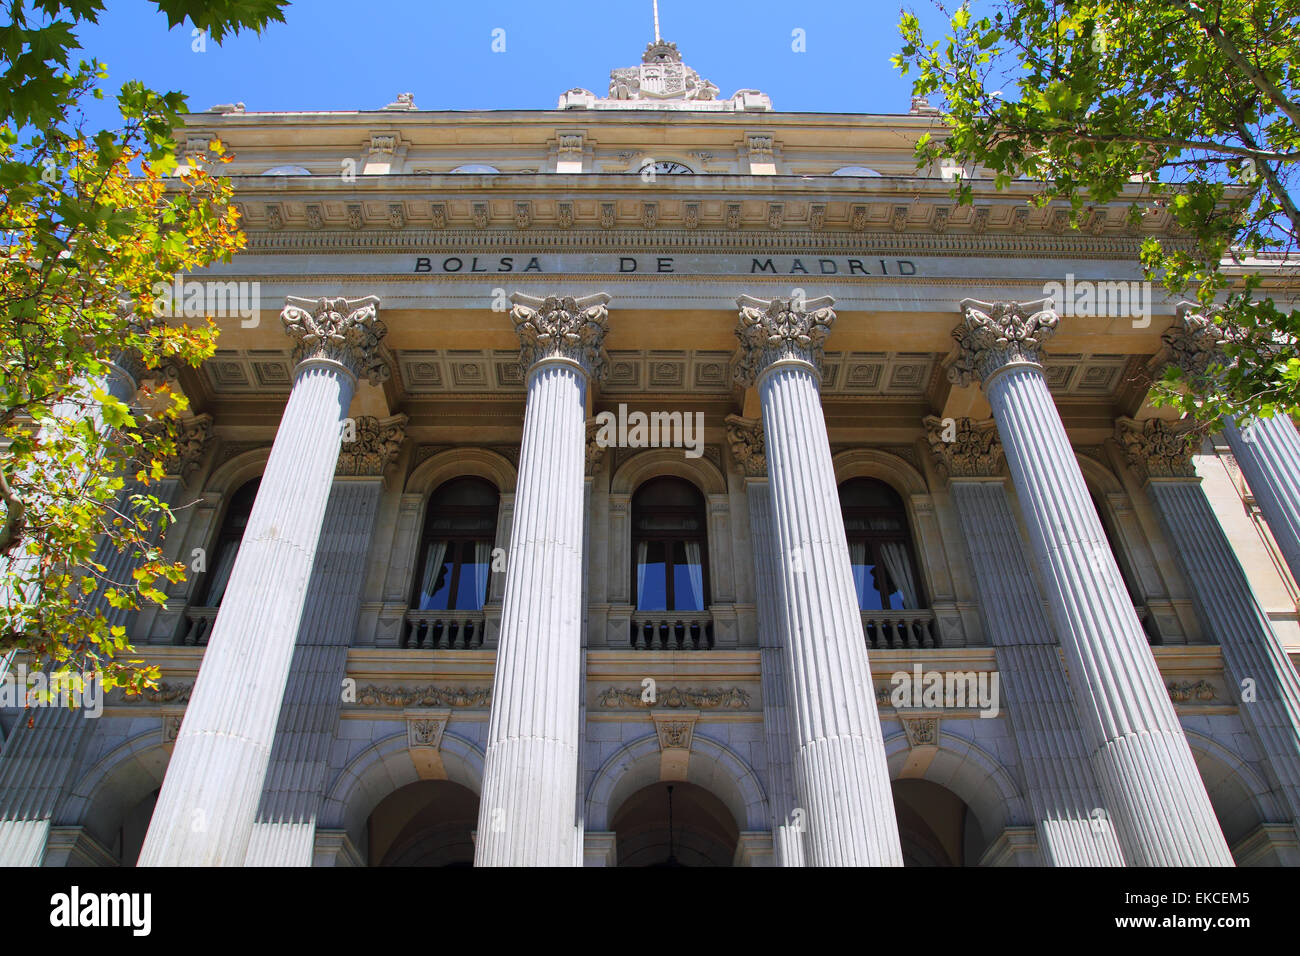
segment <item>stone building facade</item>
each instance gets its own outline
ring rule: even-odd
[[[1232,865],[1300,864],[1300,697],[1296,575],[1300,568],[1300,437],[1284,418],[1204,435],[1149,402],[1149,384],[1170,361],[1202,369],[1218,345],[1212,322],[1144,285],[1135,257],[1145,235],[1180,241],[1162,208],[1131,225],[1124,202],[1087,208],[1073,227],[1067,208],[1029,206],[1032,184],[974,180],[974,205],[953,205],[951,169],[915,169],[913,144],[938,121],[922,100],[904,115],[782,114],[753,89],[725,98],[662,41],[612,78],[608,95],[569,90],[554,111],[427,112],[408,94],[373,112],[257,113],[232,104],[190,116],[183,136],[191,163],[218,137],[229,152],[248,249],[196,280],[223,330],[217,354],[200,369],[122,370],[117,385],[128,397],[142,376],[168,374],[194,412],[164,490],[179,511],[165,548],[196,569],[161,608],[128,619],[133,643],[165,676],[144,699],[111,698],[99,720],[40,711],[28,728],[6,711],[0,762],[0,861],[32,865]]]

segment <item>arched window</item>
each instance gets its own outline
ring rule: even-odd
[[[311,175],[311,171],[302,166],[292,165],[279,165],[263,171],[261,175],[273,175],[302,176]]]
[[[201,585],[200,592],[203,599],[194,606],[213,608],[220,606],[245,532],[261,480],[260,476],[243,484],[230,500],[215,546],[211,552],[215,559],[211,562],[206,580]]]
[[[699,490],[688,481],[673,477],[663,477],[646,481],[632,498],[632,530],[634,599],[638,610],[702,611],[706,609],[708,578],[705,558],[707,551],[705,500]]]
[[[859,606],[860,610],[912,610],[924,607],[904,505],[898,494],[884,482],[869,478],[856,478],[845,482],[838,488]]]
[[[491,570],[491,556],[495,538],[499,496],[496,488],[486,480],[474,476],[452,479],[438,488],[430,499],[420,543],[421,565],[412,590],[411,607],[417,610],[481,610],[486,600]]]
[[[449,171],[453,174],[496,174],[501,173],[499,169],[491,165],[485,164],[464,164]]]

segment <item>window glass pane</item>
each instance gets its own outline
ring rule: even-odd
[[[673,586],[675,610],[696,611],[704,611],[703,567],[701,557],[701,545],[698,541],[673,542]]]
[[[667,610],[666,597],[665,548],[663,542],[641,542],[637,550],[637,607],[641,610]]]
[[[486,598],[490,569],[491,546],[487,540],[463,543],[461,563],[455,608],[461,610],[481,610]]]
[[[445,541],[435,541],[428,545],[424,566],[422,570],[421,588],[417,604],[419,610],[442,610],[449,608],[450,588],[455,551],[455,544]]]
[[[865,559],[860,559],[852,565],[853,577],[858,600],[859,608],[863,610],[881,610],[884,606],[875,582],[875,565],[866,563]]]

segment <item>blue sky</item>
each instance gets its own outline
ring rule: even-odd
[[[167,31],[165,17],[144,0],[109,0],[99,25],[80,28],[83,51],[109,64],[107,91],[115,91],[126,78],[140,79],[157,90],[180,89],[188,95],[192,111],[218,103],[244,101],[248,110],[376,109],[392,101],[398,92],[411,91],[422,109],[553,109],[561,92],[580,86],[604,95],[611,68],[635,65],[653,33],[651,0],[425,0],[297,0],[286,9],[286,23],[273,25],[259,37],[247,34],[194,53],[190,26]],[[778,111],[907,112],[911,85],[888,61],[898,48],[899,3],[870,0],[753,0],[704,3],[699,0],[660,0],[661,36],[677,43],[686,61],[728,97],[739,88],[757,88],[770,95]],[[943,27],[928,0],[914,4],[930,30]],[[493,30],[504,29],[505,53],[493,53]],[[802,30],[806,53],[792,50],[795,30]],[[114,117],[104,112],[91,118],[112,126]]]

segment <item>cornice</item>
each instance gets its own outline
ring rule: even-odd
[[[789,255],[844,254],[907,256],[1078,258],[1135,260],[1140,252],[1141,237],[965,234],[950,230],[942,234],[844,231],[635,229],[448,229],[263,231],[249,228],[247,245],[241,256],[275,254],[385,252],[461,254],[476,251],[523,254],[554,250],[589,251],[706,251],[714,253],[761,253]]]

